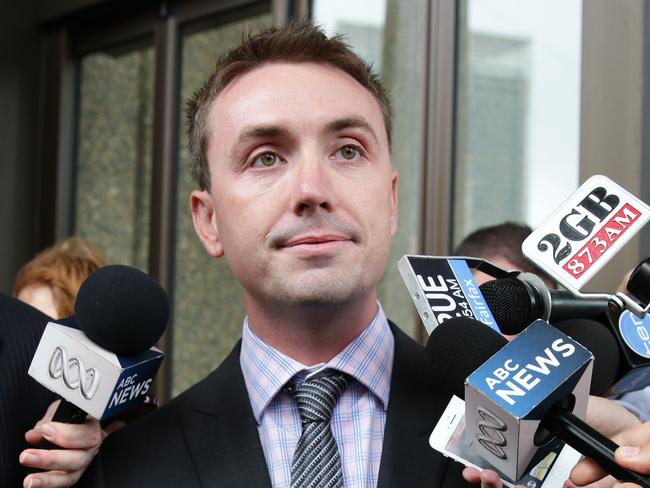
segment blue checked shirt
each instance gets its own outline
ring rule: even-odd
[[[377,485],[390,387],[394,350],[394,339],[382,308],[379,304],[377,314],[367,328],[341,352],[327,363],[307,367],[272,348],[252,333],[246,318],[244,322],[240,363],[256,421],[271,481],[274,488],[290,487],[290,474],[293,455],[301,434],[300,416],[295,401],[283,388],[295,377],[299,383],[329,367],[347,373],[355,379],[343,393],[334,409],[332,419],[332,432],[339,448],[342,464],[344,488],[369,488]]]

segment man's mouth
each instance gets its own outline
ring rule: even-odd
[[[334,242],[345,241],[349,241],[350,239],[346,237],[338,235],[315,235],[311,236],[298,236],[287,241],[282,247],[291,247],[305,245],[317,245],[330,243]]]
[[[317,216],[296,220],[290,223],[278,226],[266,236],[267,245],[276,250],[302,251],[310,253],[332,250],[347,246],[361,243],[363,234],[361,227],[329,214],[318,214]]]
[[[283,249],[302,252],[313,253],[325,253],[353,243],[352,239],[348,237],[336,234],[324,234],[322,235],[315,235],[297,236],[288,240],[279,247]]]

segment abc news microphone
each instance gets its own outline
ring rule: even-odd
[[[63,398],[52,420],[69,423],[82,423],[88,414],[99,420],[114,416],[141,402],[149,390],[164,354],[153,346],[165,330],[169,316],[169,303],[165,292],[155,280],[139,270],[124,265],[111,265],[99,269],[88,277],[79,290],[75,304],[75,316],[48,323],[30,365],[29,374],[42,385]]]
[[[495,279],[479,287],[502,332],[508,334],[517,334],[533,321],[539,318],[548,320],[555,326],[561,329],[566,319],[580,320],[586,330],[580,334],[578,341],[584,345],[596,345],[590,334],[596,336],[609,335],[615,340],[614,348],[622,360],[612,361],[610,370],[615,377],[601,389],[591,391],[595,394],[604,394],[608,396],[615,396],[650,385],[650,333],[647,327],[648,321],[639,317],[627,310],[623,310],[620,303],[612,298],[577,297],[568,292],[549,290],[539,278],[529,273],[521,273],[509,278]],[[634,290],[646,300],[640,290],[650,289],[650,279],[646,276],[650,264],[645,259],[636,268],[630,281]],[[569,336],[578,331],[578,327],[572,326],[573,333],[566,332]],[[586,344],[583,339],[591,342]]]
[[[464,318],[454,318],[444,322],[433,331],[427,343],[427,356],[444,388],[465,399],[466,408],[465,417],[466,435],[475,451],[496,468],[512,479],[518,479],[523,475],[535,453],[556,436],[583,454],[595,460],[608,472],[620,480],[631,481],[650,488],[650,479],[619,466],[614,459],[614,451],[618,446],[582,421],[585,416],[593,363],[593,355],[578,343],[544,321],[538,320],[509,343],[495,331],[478,321]]]

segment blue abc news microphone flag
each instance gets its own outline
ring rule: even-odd
[[[537,320],[468,377],[465,384],[466,418],[467,437],[474,450],[496,468],[512,479],[518,479],[523,475],[531,460],[541,446],[536,444],[536,433],[544,416],[557,401],[572,396],[575,400],[572,412],[581,419],[585,419],[594,356],[585,348],[543,320]]]

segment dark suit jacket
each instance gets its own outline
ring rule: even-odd
[[[229,488],[252,487],[271,487],[263,452],[239,362],[240,342],[219,368],[202,381],[158,410],[108,437],[100,452],[81,482],[82,486],[109,487],[225,487]],[[395,341],[395,357],[378,486],[382,488],[395,487],[467,486],[460,475],[461,466],[444,458],[428,446],[428,437],[449,400],[432,388],[432,379],[425,361],[423,348],[392,324]]]
[[[47,406],[55,399],[55,395],[28,376],[28,369],[37,346],[49,318],[34,308],[9,296],[0,294],[0,487],[15,487],[22,486],[22,480],[29,473],[18,462],[19,453],[28,447],[23,434],[33,426],[45,413]]]

